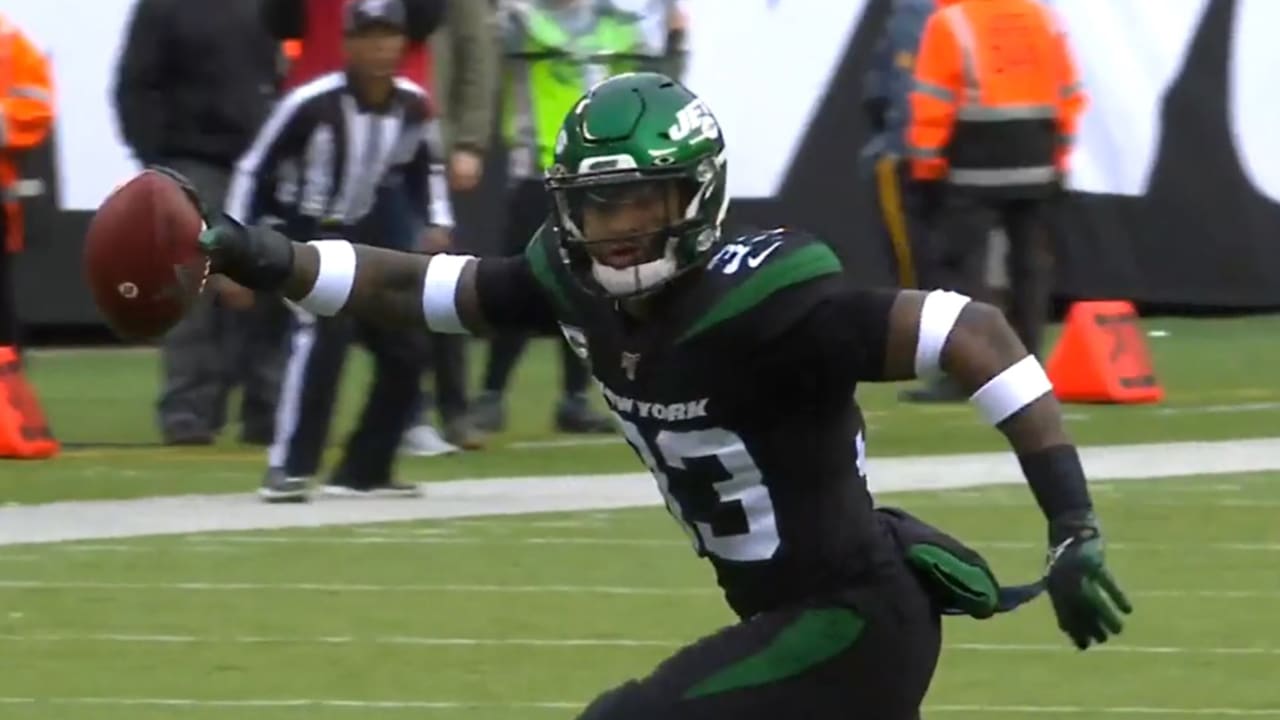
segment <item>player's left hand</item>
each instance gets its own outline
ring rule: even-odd
[[[1060,629],[1069,636],[1078,649],[1084,650],[1094,643],[1105,643],[1109,636],[1119,634],[1123,628],[1122,614],[1132,613],[1132,605],[1104,564],[1103,542],[1096,518],[1090,510],[1057,517],[1049,525],[1050,548],[1047,587]]]

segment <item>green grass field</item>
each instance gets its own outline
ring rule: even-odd
[[[676,646],[730,620],[704,567],[694,559],[671,522],[657,510],[391,524],[281,532],[218,534],[0,549],[0,716],[14,720],[171,718],[338,718],[363,717],[567,718],[597,691],[648,669]],[[1122,639],[1099,651],[1076,654],[1057,633],[1045,601],[991,621],[946,620],[946,652],[930,698],[930,717],[1179,717],[1194,709],[1224,709],[1199,716],[1280,715],[1280,625],[1277,621],[1280,484],[1272,474],[1098,485],[1096,493],[1111,535],[1111,559],[1138,609]],[[1029,578],[1038,568],[1043,524],[1021,488],[991,488],[960,493],[896,495],[883,500],[902,505],[976,543],[1008,581]]]
[[[569,718],[600,690],[646,671],[677,647],[731,620],[709,573],[662,510],[638,509],[28,545],[0,546],[0,717],[4,720],[157,720],[161,718]],[[1094,491],[1111,545],[1109,558],[1138,609],[1122,638],[1097,651],[1077,654],[1057,631],[1046,601],[994,620],[947,619],[945,651],[925,717],[991,718],[1280,717],[1280,472],[1095,484]],[[229,443],[200,450],[159,448],[151,412],[159,374],[154,354],[126,351],[36,353],[29,371],[58,435],[72,446],[54,462],[0,464],[0,504],[252,490],[259,479],[264,453]],[[1070,429],[1082,445],[1280,436],[1280,317],[1211,321],[1151,320],[1144,327],[1166,333],[1148,339],[1168,401],[1147,407],[1070,406]],[[404,462],[403,478],[418,481],[641,470],[621,443],[565,446],[548,430],[558,379],[551,346],[541,342],[520,367],[510,432],[483,453]],[[1042,563],[1044,526],[1025,488],[1000,486],[960,491],[884,495],[880,502],[903,506],[976,545],[1008,582],[1031,579]],[[966,406],[901,406],[887,385],[862,390],[872,456],[998,450],[1003,441]],[[356,362],[344,391],[342,418],[352,418],[366,367]]]

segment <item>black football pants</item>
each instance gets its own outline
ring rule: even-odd
[[[721,630],[680,650],[644,678],[628,682],[601,695],[579,716],[579,720],[800,720],[848,720],[853,717],[880,720],[916,720],[939,658],[941,641],[940,616],[917,581],[904,570],[874,586],[853,589],[793,607],[767,612]]]
[[[1008,239],[1007,269],[1010,286],[1010,299],[1007,313],[1010,323],[1027,349],[1041,357],[1044,328],[1049,319],[1052,283],[1051,236],[1058,231],[1058,201],[1054,199],[977,199],[954,195],[947,199],[937,218],[938,266],[941,274],[938,286],[979,298],[988,297],[985,280],[990,233],[995,227],[1003,228]]]

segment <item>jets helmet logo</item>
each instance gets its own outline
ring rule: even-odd
[[[720,133],[719,126],[704,102],[700,98],[690,102],[677,112],[675,123],[668,128],[668,134],[671,140],[678,142],[688,139],[691,143],[704,139],[713,140],[719,137]],[[697,134],[693,135],[696,130]]]

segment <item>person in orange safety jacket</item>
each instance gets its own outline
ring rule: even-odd
[[[27,37],[5,17],[0,16],[0,190],[3,194],[3,210],[0,214],[0,336],[0,347],[17,345],[17,319],[14,283],[12,275],[13,256],[23,248],[23,225],[17,190],[20,175],[18,163],[20,154],[36,147],[45,140],[51,130],[54,114],[53,89],[49,62]]]
[[[982,295],[988,239],[993,228],[1002,228],[1009,240],[1010,320],[1028,350],[1039,355],[1049,309],[1051,282],[1049,237],[1058,231],[1057,211],[1075,133],[1086,102],[1063,26],[1048,7],[1036,0],[943,0],[925,24],[914,69],[907,132],[913,211],[938,232],[941,259],[952,289],[969,295]]]
[[[21,30],[6,17],[0,15],[0,191],[4,208],[0,213],[0,458],[40,459],[54,457],[61,447],[52,434],[32,388],[23,376],[18,344],[18,320],[15,300],[14,259],[23,246],[24,237],[20,198],[20,155],[38,146],[49,135],[54,115],[53,89],[49,62]]]

